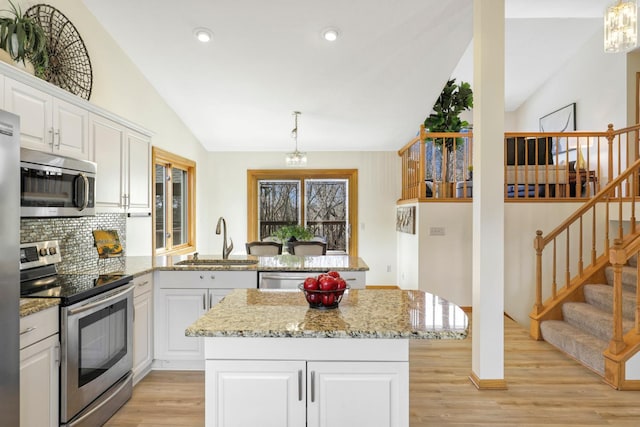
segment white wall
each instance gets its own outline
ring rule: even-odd
[[[472,226],[472,203],[422,203],[418,206],[419,244],[404,236],[399,241],[399,257],[418,261],[420,270],[419,289],[436,294],[461,306],[472,306],[471,264]],[[535,301],[535,254],[533,243],[537,229],[549,233],[565,218],[579,207],[579,203],[505,203],[505,312],[521,324],[525,326],[529,324],[529,314]],[[415,274],[415,266],[411,262],[399,265],[399,276],[405,275],[409,277]],[[429,236],[429,227],[445,227],[445,236]]]
[[[525,102],[516,112],[516,131],[539,131],[539,118],[568,104],[576,101],[577,130],[606,131],[608,123],[613,123],[615,128],[622,128],[626,126],[626,58],[624,54],[608,54],[603,51],[602,34],[598,32],[568,60],[564,67],[556,73]]]
[[[404,207],[415,207],[415,234],[400,232],[396,232],[397,238],[397,285],[404,289],[419,289],[421,266],[419,255],[421,236],[425,227],[421,210],[424,204],[413,203],[409,204],[398,205]]]
[[[358,169],[358,255],[368,264],[367,283],[372,284],[396,284],[396,255],[395,204],[400,195],[400,158],[396,152],[309,152],[307,169]],[[228,234],[234,241],[234,253],[244,252],[244,245],[247,240],[247,169],[285,169],[284,158],[286,153],[262,152],[210,152],[205,167],[199,167],[198,172],[203,180],[203,195],[197,199],[207,204],[204,212],[199,211],[203,225],[198,231],[198,250],[202,253],[221,253],[222,237],[214,235],[217,218],[224,215],[228,228]]]

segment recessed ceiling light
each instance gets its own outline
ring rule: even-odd
[[[206,43],[212,40],[213,34],[210,29],[204,28],[198,28],[194,29],[194,36],[201,42]]]
[[[326,40],[331,42],[336,41],[339,35],[338,29],[334,28],[327,28],[322,31],[322,37]]]

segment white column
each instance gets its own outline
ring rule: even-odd
[[[479,389],[506,389],[504,377],[504,325],[503,321],[504,301],[504,137],[504,0],[474,0],[473,7],[474,61],[474,92],[473,127],[474,141],[473,157],[474,173],[473,206],[473,258],[472,365],[471,379]]]

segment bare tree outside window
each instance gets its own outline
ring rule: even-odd
[[[300,210],[300,181],[259,181],[259,237],[261,240],[272,235],[275,231],[283,226],[299,224],[301,219]]]
[[[306,200],[305,207],[306,213],[305,217],[307,226],[312,229],[315,235],[325,237],[328,250],[346,252],[347,244],[347,220],[348,216],[347,195],[347,180],[305,180],[305,190]]]

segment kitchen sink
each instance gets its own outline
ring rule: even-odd
[[[174,263],[177,265],[251,265],[259,263],[257,259],[198,259],[196,260],[192,259],[188,259]]]

